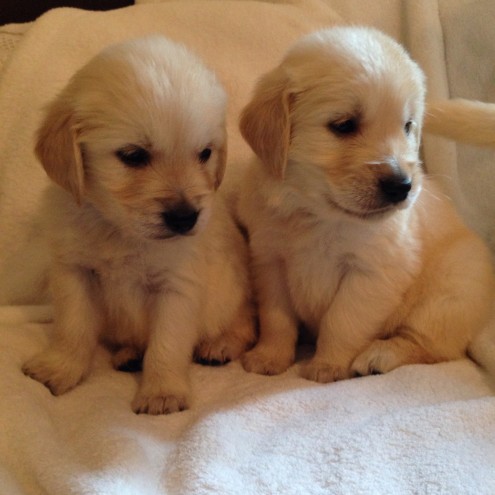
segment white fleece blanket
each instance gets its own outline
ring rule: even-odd
[[[279,377],[264,377],[245,373],[237,362],[217,369],[192,364],[194,403],[189,411],[160,417],[133,414],[129,406],[140,376],[112,370],[106,350],[99,349],[90,377],[72,392],[57,398],[19,371],[23,361],[46,345],[51,331],[50,307],[14,307],[14,301],[33,305],[43,300],[39,290],[46,266],[44,239],[37,220],[38,200],[45,178],[32,153],[33,132],[40,119],[40,107],[58,91],[74,71],[105,44],[139,34],[161,32],[191,45],[220,75],[231,97],[229,115],[230,159],[226,189],[233,188],[249,152],[236,133],[236,117],[258,75],[275,63],[289,42],[306,31],[338,21],[375,25],[404,42],[428,74],[430,95],[436,97],[457,96],[494,101],[493,81],[495,5],[481,0],[375,0],[364,7],[362,0],[295,1],[270,5],[261,2],[212,0],[208,2],[171,2],[138,6],[109,13],[86,13],[68,8],[50,13],[31,26],[11,56],[0,78],[0,305],[0,366],[0,495],[122,495],[397,494],[495,494],[495,395],[481,369],[467,360],[428,366],[406,366],[386,375],[361,378],[322,386],[297,377],[297,365]],[[493,153],[456,146],[438,139],[426,138],[424,154],[427,169],[445,178],[445,189],[456,201],[465,216],[488,240],[494,232],[495,184],[492,173]]]
[[[72,392],[55,399],[43,386],[23,376],[19,369],[23,361],[46,344],[50,325],[22,322],[18,313],[16,324],[8,313],[8,323],[1,323],[0,386],[2,393],[0,413],[0,494],[5,495],[30,494],[172,495],[349,494],[454,494],[493,495],[495,488],[495,400],[479,369],[467,360],[432,366],[406,366],[384,376],[374,376],[321,386],[297,377],[297,366],[280,376],[268,378],[245,373],[237,362],[220,369],[193,365],[194,403],[190,410],[169,416],[153,417],[133,414],[129,405],[137,386],[137,376],[113,370],[103,349],[98,353],[91,377]]]

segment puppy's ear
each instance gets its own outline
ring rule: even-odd
[[[77,142],[77,133],[74,120],[74,114],[70,100],[66,95],[62,95],[49,106],[47,114],[38,131],[35,152],[49,177],[56,183],[71,193],[74,197],[77,203],[80,203],[84,190],[84,175],[82,155],[80,147]]]
[[[289,78],[282,67],[278,67],[264,76],[258,83],[255,89],[253,98],[243,110],[240,122],[240,129],[244,138],[264,164],[268,167],[273,175],[280,179],[284,177],[290,140]]]
[[[225,143],[218,151],[218,155],[219,155],[217,167],[215,173],[215,191],[219,187],[222,182],[225,173],[227,156],[227,146]]]

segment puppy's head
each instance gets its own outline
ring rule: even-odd
[[[368,218],[409,205],[414,201],[421,187],[421,174],[418,154],[424,106],[424,78],[420,69],[397,43],[382,33],[368,28],[340,27],[321,31],[308,36],[296,43],[279,66],[259,80],[252,100],[243,111],[240,125],[243,136],[273,176],[281,180],[296,173],[317,178],[330,206],[357,218]]]
[[[132,41],[109,47],[94,58],[75,75],[61,94],[51,105],[38,133],[36,153],[51,179],[72,194],[78,203],[89,202],[113,225],[129,235],[147,239],[162,239],[181,234],[191,234],[201,230],[207,221],[214,192],[219,186],[223,178],[226,156],[225,110],[226,96],[215,75],[184,47],[157,36]]]

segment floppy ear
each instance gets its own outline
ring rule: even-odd
[[[255,88],[254,95],[252,99],[244,109],[241,116],[240,129],[244,138],[264,164],[268,167],[273,175],[280,179],[284,177],[290,140],[289,95],[289,78],[282,67],[278,67],[261,78]]]
[[[74,197],[79,204],[84,191],[84,173],[81,149],[76,140],[77,134],[75,126],[73,110],[68,96],[62,95],[49,106],[47,114],[38,131],[35,152],[49,177],[56,183],[71,193]]]

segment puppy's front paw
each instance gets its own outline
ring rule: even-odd
[[[321,383],[328,383],[348,378],[351,376],[348,368],[331,364],[325,361],[314,358],[302,366],[300,372],[300,376],[309,380]]]
[[[140,414],[142,413],[154,415],[168,414],[185,410],[189,407],[189,403],[190,389],[187,380],[177,375],[171,376],[162,376],[159,379],[157,374],[152,381],[149,376],[146,379],[146,368],[142,383],[132,403],[132,408],[135,413]]]
[[[246,353],[241,359],[241,363],[246,371],[266,375],[277,375],[286,371],[294,362],[294,354],[285,354],[277,352],[279,350],[263,347],[259,345],[252,350]]]
[[[55,350],[49,350],[35,356],[26,362],[22,368],[23,373],[45,385],[49,389],[53,395],[58,396],[68,391],[76,386],[83,378],[87,371],[87,364],[77,360],[74,356],[69,356]]]
[[[140,414],[144,413],[152,415],[171,414],[169,413],[179,412],[189,408],[188,394],[168,393],[164,392],[155,394],[146,394],[139,391],[132,403],[132,408],[135,413]]]

